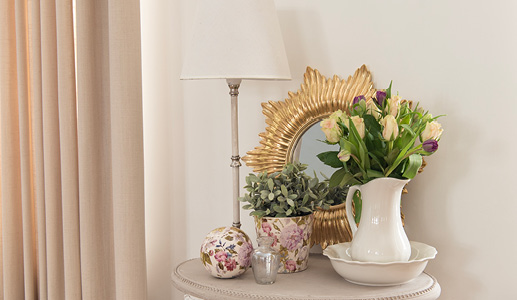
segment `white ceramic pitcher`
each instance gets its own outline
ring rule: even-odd
[[[346,208],[347,216],[352,232],[353,238],[351,243],[350,252],[352,259],[365,262],[383,262],[408,261],[411,254],[411,249],[409,241],[402,224],[400,209],[401,194],[404,187],[409,181],[386,177],[375,179],[365,184],[351,187],[348,192],[346,200]],[[353,195],[358,189],[361,193],[362,209],[359,229],[354,221],[352,210],[352,203]]]

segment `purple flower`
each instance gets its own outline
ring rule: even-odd
[[[386,92],[384,91],[377,91],[376,94],[376,100],[380,107],[381,106],[382,108],[383,103],[385,100],[386,96]]]
[[[253,246],[249,243],[248,242],[244,242],[240,248],[239,247],[237,259],[240,266],[247,267],[251,266],[251,254],[253,250]]]
[[[366,102],[366,99],[364,95],[360,95],[355,97],[354,96],[353,102],[352,104],[354,105],[358,103],[362,100],[365,100]]]
[[[430,140],[426,140],[422,145],[423,148],[426,152],[433,153],[438,149],[438,143],[437,141],[433,139],[428,139]]]
[[[298,248],[302,245],[303,239],[303,230],[295,224],[291,224],[291,225],[284,227],[280,235],[280,241],[281,245],[285,247],[290,251],[292,251]]]

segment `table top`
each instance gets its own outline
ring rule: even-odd
[[[308,269],[302,272],[289,274],[278,274],[276,282],[271,285],[260,285],[255,283],[253,273],[251,269],[239,277],[231,279],[221,279],[213,277],[206,271],[199,259],[191,259],[179,264],[172,274],[172,282],[179,290],[187,294],[207,300],[259,299],[270,300],[335,300],[339,299],[348,300],[359,299],[364,300],[437,299],[441,292],[440,286],[435,278],[429,274],[423,273],[409,283],[388,287],[372,287],[353,284],[348,282],[335,272],[328,258],[320,254],[310,254]]]

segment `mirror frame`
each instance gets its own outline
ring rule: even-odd
[[[261,138],[260,145],[248,152],[242,159],[255,172],[260,173],[266,171],[270,173],[281,171],[285,164],[292,161],[295,148],[302,135],[313,125],[319,122],[337,110],[347,111],[350,104],[356,96],[363,95],[367,98],[371,97],[375,92],[370,71],[363,65],[345,80],[335,75],[327,80],[318,70],[307,67],[304,77],[304,82],[296,93],[288,92],[289,97],[282,101],[270,101],[262,103],[263,113],[266,118],[266,131],[259,134]]]

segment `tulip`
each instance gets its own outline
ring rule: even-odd
[[[354,105],[358,103],[362,100],[366,101],[366,99],[364,95],[360,95],[355,97],[354,97],[352,105]]]
[[[371,115],[376,119],[377,119],[381,116],[379,108],[377,106],[374,101],[371,100],[366,103],[367,113]]]
[[[384,91],[377,91],[376,94],[376,100],[380,107],[381,106],[382,108],[383,103],[385,100],[386,96],[386,92]]]
[[[422,146],[424,150],[425,151],[430,153],[434,153],[438,148],[438,143],[437,141],[433,139],[428,139],[430,140],[426,140],[422,145]]]
[[[399,134],[398,124],[394,116],[390,115],[386,116],[380,120],[380,124],[384,127],[383,132],[382,134],[384,139],[390,141],[394,140]]]
[[[441,126],[442,125],[435,121],[430,122],[426,123],[426,126],[424,130],[421,134],[420,139],[422,141],[426,141],[431,139],[438,140],[443,132],[443,130]]]
[[[401,98],[400,96],[394,96],[387,100],[388,101],[388,105],[386,108],[387,111],[388,109],[390,110],[386,112],[395,117],[396,117],[398,113],[400,104]]]
[[[351,154],[350,152],[344,149],[340,151],[337,156],[339,160],[343,162],[347,162],[350,158]]]
[[[364,119],[358,116],[353,116],[349,118],[351,119],[345,119],[344,122],[347,127],[350,128],[349,125],[349,120],[352,120],[353,123],[361,138],[361,139],[364,138],[365,134],[365,128]]]

